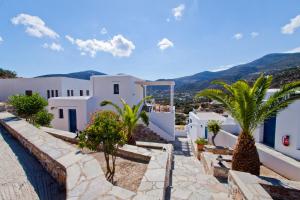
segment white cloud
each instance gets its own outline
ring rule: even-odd
[[[166,38],[164,38],[158,42],[157,46],[162,50],[164,50],[170,47],[173,47],[174,46],[173,42],[172,42],[168,39]]]
[[[135,46],[132,41],[129,40],[124,37],[120,34],[119,35],[115,35],[111,40],[103,41],[105,40],[89,39],[85,40],[79,39],[75,39],[70,36],[67,35],[66,37],[71,43],[76,45],[81,52],[81,55],[89,54],[91,57],[95,57],[96,53],[100,51],[111,53],[113,56],[122,57],[129,57],[134,49],[135,49]]]
[[[180,20],[182,18],[184,9],[185,9],[185,5],[184,4],[180,4],[179,6],[172,9],[172,13],[175,19],[176,20]]]
[[[290,23],[287,24],[282,27],[281,30],[282,34],[293,34],[296,29],[300,27],[300,15],[297,15],[297,16],[291,19],[290,18]]]
[[[295,48],[285,52],[283,53],[300,53],[300,47],[297,47]]]
[[[104,35],[108,33],[107,29],[104,27],[103,27],[100,32],[103,36]]]
[[[260,35],[259,34],[258,32],[251,32],[251,37],[253,38],[255,38]]]
[[[73,45],[75,41],[74,38],[68,35],[65,35],[65,38],[70,42],[71,42]]]
[[[50,44],[46,43],[45,42],[42,46],[43,48],[50,49],[54,51],[59,51],[57,52],[62,51],[63,51],[63,49],[61,45],[57,43],[54,43],[54,42]]]
[[[233,39],[239,40],[243,38],[243,34],[241,33],[236,33],[233,37],[235,38]]]
[[[0,35],[0,45],[3,41],[3,39]]]
[[[40,38],[43,37],[49,37],[54,39],[59,37],[59,35],[54,31],[48,27],[47,27],[45,23],[42,19],[37,16],[33,16],[26,14],[22,13],[12,18],[11,21],[14,25],[18,25],[21,24],[25,26],[26,28],[26,33],[27,33],[31,36]]]

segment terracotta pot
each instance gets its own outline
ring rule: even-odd
[[[197,144],[197,147],[198,151],[203,151],[204,149],[204,144]]]

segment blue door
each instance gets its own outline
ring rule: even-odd
[[[276,122],[276,116],[270,118],[266,120],[265,119],[264,125],[264,129],[263,142],[266,146],[267,145],[271,147],[274,147],[275,139]]]
[[[69,131],[75,133],[77,130],[77,122],[76,109],[69,109]]]
[[[209,128],[205,127],[205,139],[209,138],[208,137],[208,129]]]

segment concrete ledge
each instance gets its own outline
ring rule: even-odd
[[[45,132],[46,132],[55,137],[71,143],[73,144],[77,144],[78,142],[76,138],[78,136],[74,133],[73,133],[65,131],[52,128],[46,127],[41,127],[40,129]]]
[[[96,159],[90,155],[84,154],[76,148],[59,139],[54,137],[7,112],[0,112],[0,124],[4,126],[8,131],[11,134],[40,161],[42,165],[60,184],[65,186],[67,199],[81,199],[85,200],[94,199],[104,199],[108,198],[113,199],[164,199],[165,195],[165,190],[168,185],[171,165],[172,149],[167,151],[147,149],[135,146],[125,145],[122,149],[123,153],[135,154],[139,154],[150,160],[147,170],[138,189],[137,193],[115,186],[107,181],[100,165]]]
[[[300,183],[298,182],[278,180],[273,178],[262,177],[253,175],[248,173],[230,170],[229,173],[228,180],[229,196],[231,199],[238,200],[242,199],[249,200],[263,200],[272,199],[276,196],[279,199],[295,199],[299,198],[300,192]],[[273,188],[269,192],[264,188]]]

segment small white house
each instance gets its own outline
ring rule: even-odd
[[[150,121],[149,128],[151,129],[165,139],[172,142],[175,138],[175,110],[173,105],[174,81],[155,81],[151,82],[142,80],[138,78],[128,75],[121,74],[117,75],[92,76],[90,80],[92,95],[88,97],[57,97],[49,99],[49,112],[54,113],[54,119],[52,122],[52,126],[59,129],[74,132],[83,130],[90,120],[91,114],[99,110],[109,109],[110,110],[114,110],[113,106],[100,107],[99,103],[104,100],[108,100],[122,107],[120,100],[122,98],[131,106],[138,103],[140,101],[147,95],[146,89],[148,85],[165,85],[170,86],[170,109],[164,112],[158,111],[154,109],[155,105],[147,104],[149,113],[148,113]]]
[[[195,112],[190,112],[189,115],[189,122],[187,126],[187,131],[189,136],[193,142],[198,138],[208,138],[208,131],[207,124],[209,120],[216,120],[221,122],[221,125],[222,129],[236,134],[240,131],[239,125],[235,122],[233,118],[229,116],[225,116],[214,112],[199,112],[193,113]]]
[[[38,78],[26,78],[4,79],[0,79],[0,101],[8,101],[9,96],[17,94],[27,94],[29,95],[33,93],[38,93],[46,99],[54,97],[67,96],[89,96],[91,92],[91,86],[90,81],[86,80],[77,79],[64,77],[42,77]]]

